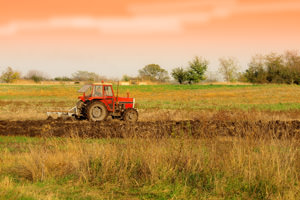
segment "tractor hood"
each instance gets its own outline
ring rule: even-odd
[[[135,98],[120,97],[118,97],[118,100],[119,104],[125,104],[125,107],[128,108],[134,108],[135,106]]]
[[[134,99],[135,98],[118,97],[119,104],[120,103],[125,103],[123,102],[129,103],[133,103]]]

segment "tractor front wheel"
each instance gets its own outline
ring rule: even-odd
[[[136,109],[133,108],[129,108],[125,110],[123,116],[123,120],[127,121],[128,122],[136,122],[138,119],[138,113]]]
[[[102,121],[106,119],[108,115],[108,112],[106,106],[101,102],[93,102],[93,103],[89,105],[87,113],[87,117],[89,121]]]

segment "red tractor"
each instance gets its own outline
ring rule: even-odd
[[[127,97],[118,97],[118,94],[115,96],[113,89],[112,84],[106,83],[95,83],[93,84],[85,85],[77,92],[83,93],[83,95],[78,97],[79,100],[74,108],[73,108],[68,112],[55,112],[58,116],[64,115],[76,117],[74,118],[79,119],[86,119],[90,121],[101,121],[105,120],[109,115],[114,119],[119,119],[124,120],[130,122],[136,122],[138,119],[138,113],[135,107],[135,98],[129,98],[129,94],[127,94]],[[48,116],[49,116],[53,112],[47,112]]]

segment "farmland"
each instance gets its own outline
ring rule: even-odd
[[[300,147],[299,143],[300,121],[300,87],[293,85],[164,85],[142,86],[119,86],[120,96],[126,96],[127,91],[137,100],[141,120],[135,124],[129,124],[116,120],[109,119],[104,122],[97,123],[70,121],[46,120],[46,110],[67,110],[76,104],[79,85],[0,85],[0,199],[300,199]]]
[[[189,119],[194,116],[201,115],[209,116],[211,112],[222,111],[241,111],[250,115],[249,111],[263,112],[265,114],[274,116],[283,112],[287,112],[291,113],[287,117],[292,116],[298,118],[298,110],[300,110],[300,87],[294,85],[290,86],[286,85],[199,85],[154,85],[152,86],[120,86],[120,96],[126,96],[126,92],[130,92],[130,96],[135,97],[138,107],[141,111],[145,110],[147,112],[141,112],[141,120],[153,120],[153,114],[158,112],[162,116],[168,117],[172,120]],[[20,120],[29,119],[45,119],[45,112],[49,110],[67,110],[75,105],[78,94],[76,91],[81,87],[77,85],[0,85],[0,102],[1,108],[0,115],[0,119],[16,119]]]

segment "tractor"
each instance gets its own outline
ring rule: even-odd
[[[58,115],[59,117],[66,116],[74,117],[75,119],[82,120],[86,119],[93,122],[105,120],[109,115],[114,119],[118,119],[123,120],[129,122],[136,122],[138,119],[138,112],[135,106],[135,98],[129,98],[129,93],[127,93],[127,97],[118,97],[118,90],[116,97],[113,90],[112,84],[103,82],[101,83],[97,83],[85,85],[78,91],[83,95],[78,97],[79,100],[74,107],[67,112],[47,112],[47,115],[50,116],[54,113]]]

